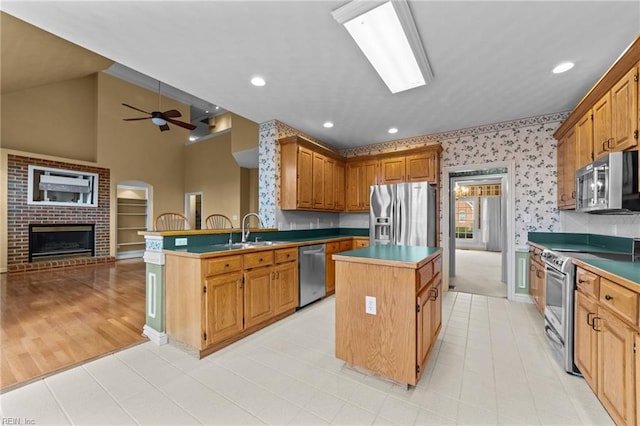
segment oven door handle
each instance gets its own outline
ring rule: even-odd
[[[545,332],[550,339],[558,344],[564,347],[564,343],[562,339],[559,335],[551,326],[547,325],[545,325]]]

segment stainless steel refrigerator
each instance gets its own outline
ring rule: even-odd
[[[370,245],[392,244],[397,245],[424,246],[435,246],[436,219],[435,214],[436,193],[435,187],[425,182],[406,183],[387,185],[371,185],[370,190]]]

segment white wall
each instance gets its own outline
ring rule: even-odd
[[[571,233],[585,233],[609,235],[624,237],[640,238],[640,214],[628,215],[602,215],[583,213],[578,213],[574,211],[560,211],[560,219],[561,231]]]

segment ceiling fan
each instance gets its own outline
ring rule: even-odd
[[[157,111],[148,112],[136,107],[123,103],[122,105],[135,110],[149,115],[149,117],[131,118],[125,118],[124,121],[151,120],[153,124],[159,126],[160,131],[165,131],[170,130],[168,123],[170,123],[189,130],[195,130],[196,126],[186,122],[175,120],[175,118],[181,117],[181,113],[176,109],[168,110],[163,112]],[[160,82],[158,82],[159,87],[158,94],[158,104],[160,107]]]

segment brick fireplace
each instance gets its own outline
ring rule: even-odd
[[[8,222],[7,266],[9,272],[19,272],[109,262],[115,261],[113,257],[109,256],[110,246],[110,173],[108,169],[55,161],[12,155],[8,155],[8,186],[7,191]],[[98,174],[98,207],[48,205],[35,205],[27,203],[28,183],[28,165],[93,173]],[[55,226],[83,224],[93,226],[95,243],[93,256],[89,253],[84,255],[72,254],[68,257],[62,256],[39,260],[29,260],[30,225],[51,225]]]

